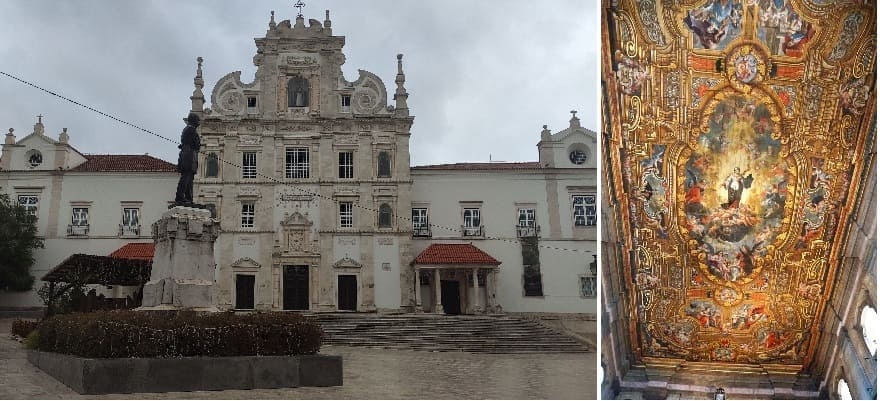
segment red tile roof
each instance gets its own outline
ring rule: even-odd
[[[154,243],[128,243],[110,254],[109,256],[115,258],[146,260],[152,261],[154,254]]]
[[[176,172],[176,166],[163,160],[147,155],[83,155],[88,161],[70,170],[74,172]]]
[[[414,166],[411,168],[414,170],[518,170],[537,169],[541,168],[540,162],[491,162],[489,163],[464,163],[442,164],[436,165]]]
[[[413,264],[448,265],[498,265],[502,263],[471,244],[432,244],[419,254],[413,262]]]

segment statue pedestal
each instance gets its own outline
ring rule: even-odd
[[[213,290],[215,269],[214,256],[214,245],[219,233],[219,224],[212,219],[210,210],[176,206],[164,213],[152,227],[155,249],[150,280],[144,285],[142,306],[137,310],[186,310],[212,312],[217,310],[213,302]]]

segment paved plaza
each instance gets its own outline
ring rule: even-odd
[[[156,393],[118,394],[83,397],[28,363],[23,345],[11,339],[9,331],[13,319],[0,319],[0,398],[53,399],[83,398],[90,399],[280,399],[397,399],[406,398],[426,399],[596,399],[596,354],[497,355],[450,352],[424,352],[329,346],[322,347],[322,353],[342,356],[344,361],[344,386],[328,388],[305,388]]]

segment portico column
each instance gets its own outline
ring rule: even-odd
[[[471,309],[474,314],[478,313],[478,283],[478,269],[473,267],[472,272],[472,281],[473,289],[471,301]]]
[[[420,278],[420,268],[415,266],[415,294],[416,312],[422,312],[421,301],[421,293],[420,289],[421,285]]]
[[[435,267],[434,272],[434,299],[435,297],[434,313],[438,313],[442,314],[444,312],[443,309],[441,299],[440,269]]]
[[[494,268],[487,273],[487,288],[489,304],[488,306],[492,313],[496,313],[496,273]]]

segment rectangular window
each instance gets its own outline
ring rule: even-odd
[[[384,151],[378,152],[377,163],[377,176],[380,178],[391,178],[391,161],[390,152]]]
[[[121,235],[133,235],[137,236],[140,232],[139,213],[139,208],[123,208],[123,212],[121,230]]]
[[[254,228],[255,208],[254,203],[242,203],[241,220],[241,228]]]
[[[589,195],[572,195],[574,226],[577,227],[596,226],[597,213],[596,204],[596,195],[593,194]]]
[[[353,202],[339,202],[339,223],[340,227],[345,228],[349,228],[353,227]]]
[[[246,310],[254,309],[254,300],[255,276],[251,275],[235,274],[235,286],[236,290],[235,297],[235,309]]]
[[[18,204],[24,207],[29,214],[36,217],[38,213],[39,201],[38,196],[34,195],[18,195]]]
[[[596,278],[594,277],[580,276],[580,289],[581,297],[586,298],[594,298],[597,296],[596,283]]]
[[[518,227],[535,227],[535,209],[531,208],[520,208],[518,211]]]
[[[518,237],[536,237],[538,234],[538,228],[535,223],[535,208],[519,208],[517,212],[518,219],[516,229]]]
[[[431,233],[428,221],[428,212],[427,208],[413,208],[412,211],[413,236],[420,237],[431,237]]]
[[[351,96],[349,95],[342,95],[341,98],[341,112],[346,113],[350,112]]]
[[[247,99],[247,107],[250,108],[256,108],[257,106],[257,98],[254,96],[248,96]]]
[[[353,152],[339,152],[339,178],[354,178],[354,167],[353,162],[354,158],[353,156]]]
[[[480,219],[480,208],[464,208],[463,211],[463,236],[482,236],[482,229]]]
[[[67,234],[71,236],[87,236],[89,231],[88,212],[88,208],[84,207],[72,207],[71,224],[69,225]]]
[[[308,148],[288,148],[286,151],[285,178],[309,178],[310,171],[309,150]]]
[[[88,226],[88,208],[74,207],[72,210],[72,217],[71,224],[74,226]]]
[[[257,178],[257,158],[256,152],[243,152],[242,157],[242,178]]]

